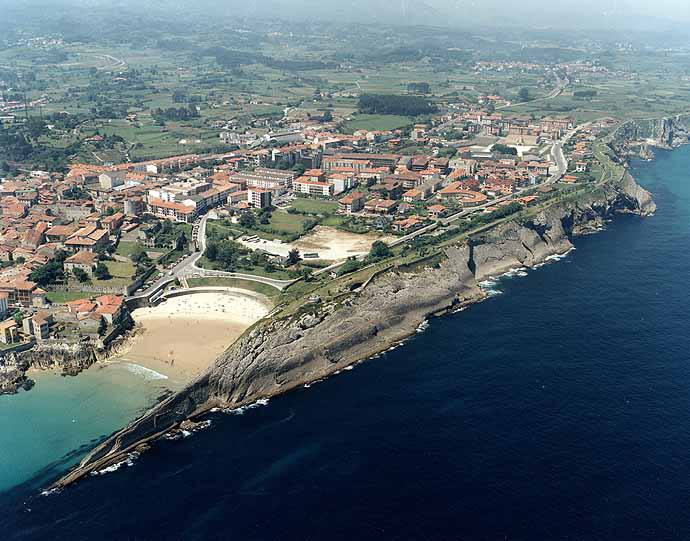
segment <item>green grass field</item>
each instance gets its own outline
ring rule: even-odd
[[[126,262],[108,261],[104,263],[112,276],[112,278],[108,280],[102,280],[92,279],[92,284],[97,287],[111,287],[124,286],[129,284],[133,281],[132,277],[135,271],[135,267],[132,263]]]
[[[135,251],[141,245],[137,242],[133,241],[120,241],[118,245],[115,253],[118,255],[129,258]]]
[[[249,290],[270,297],[274,297],[280,294],[280,290],[269,285],[254,281],[230,278],[196,278],[187,280],[190,287],[229,287]]]
[[[99,295],[98,293],[76,292],[49,291],[46,295],[47,300],[53,303],[64,303],[80,299],[87,299]]]
[[[397,129],[415,123],[415,117],[409,117],[393,115],[369,115],[359,114],[350,121],[345,124],[344,129],[347,133],[353,133],[359,130],[379,130],[381,131]]]
[[[272,213],[270,225],[266,226],[280,231],[281,233],[292,234],[301,232],[304,224],[310,219],[300,215],[289,214],[288,212],[277,211]]]
[[[316,214],[333,213],[337,211],[338,205],[336,202],[323,200],[303,198],[297,198],[292,203],[292,207],[296,210],[311,214]]]

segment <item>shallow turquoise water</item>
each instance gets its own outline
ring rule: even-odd
[[[62,470],[77,461],[93,443],[121,427],[155,402],[166,391],[165,380],[134,365],[116,363],[102,366],[97,365],[76,377],[64,377],[49,372],[32,374],[36,384],[32,391],[0,396],[0,493],[45,471]]]

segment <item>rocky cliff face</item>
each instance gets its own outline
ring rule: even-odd
[[[654,146],[662,148],[673,148],[686,143],[690,140],[690,115],[677,115],[677,116],[660,119],[636,120],[630,121],[622,126],[617,135],[617,139],[619,143],[632,140],[646,140]]]
[[[22,389],[29,390],[34,384],[26,375],[27,370],[31,367],[42,369],[60,369],[63,375],[76,375],[89,367],[97,360],[97,356],[92,346],[84,344],[42,343],[29,350],[17,353],[10,353],[4,358],[0,360],[0,394],[13,394]]]
[[[615,187],[608,186],[590,195],[551,206],[526,223],[510,221],[473,238],[466,244],[447,248],[439,268],[428,268],[416,273],[389,272],[378,277],[361,291],[327,304],[305,305],[300,313],[259,323],[237,340],[203,376],[179,393],[166,400],[94,450],[77,469],[57,484],[62,486],[97,468],[109,463],[142,442],[160,435],[190,416],[212,406],[238,407],[326,376],[347,365],[381,351],[412,333],[427,317],[484,298],[477,281],[515,267],[536,265],[550,255],[563,253],[571,248],[571,236],[598,227],[604,219],[616,212],[633,212],[645,215],[653,212],[654,205],[650,195],[629,178]]]

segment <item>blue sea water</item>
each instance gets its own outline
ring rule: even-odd
[[[690,147],[659,153],[657,161],[635,165],[638,181],[653,191],[660,210],[651,219],[623,215],[598,234],[576,239],[576,249],[563,260],[498,283],[502,293],[465,311],[430,322],[429,328],[398,348],[329,379],[238,415],[214,414],[212,427],[180,441],[159,443],[129,467],[79,483],[56,495],[38,496],[42,479],[30,481],[0,496],[0,531],[3,539],[302,539],[583,539],[690,539],[690,213]]]
[[[36,372],[29,375],[36,383],[32,390],[14,395],[0,395],[0,493],[29,480],[37,483],[49,481],[57,472],[64,471],[76,463],[94,444],[140,415],[168,391],[167,382],[154,372],[130,363],[115,363],[106,365],[96,365],[76,377],[66,377],[50,372]]]

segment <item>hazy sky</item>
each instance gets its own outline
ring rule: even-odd
[[[474,22],[518,24],[533,27],[541,25],[560,27],[566,30],[573,26],[612,27],[621,29],[630,24],[643,29],[648,23],[651,29],[660,18],[678,23],[690,22],[690,0],[192,0],[0,0],[0,18],[3,6],[25,6],[55,4],[66,4],[77,7],[93,7],[97,5],[126,5],[137,10],[155,6],[156,11],[171,4],[178,8],[208,6],[229,15],[273,16],[299,18],[323,18],[332,15],[336,18],[374,22],[462,23],[470,25]]]

